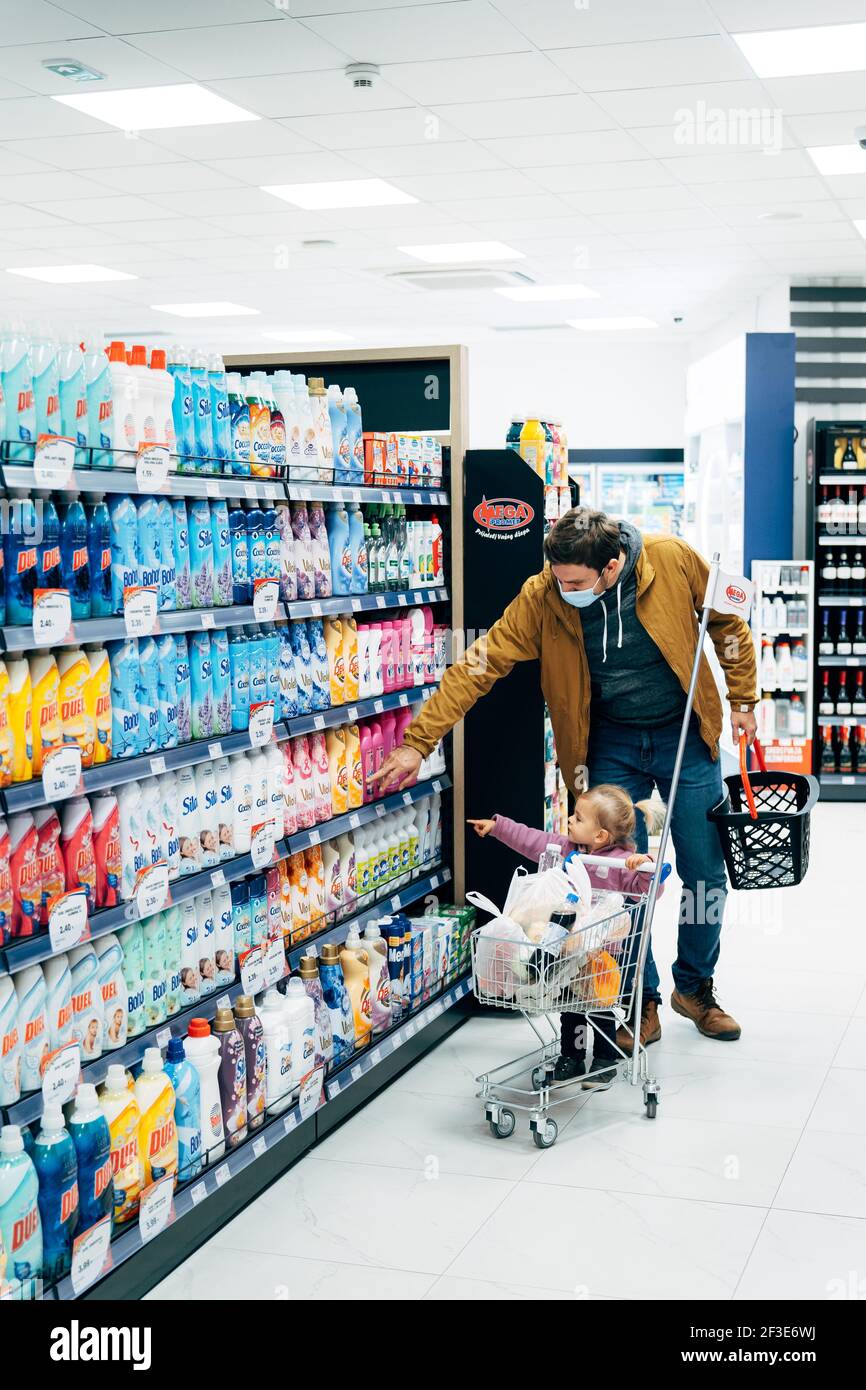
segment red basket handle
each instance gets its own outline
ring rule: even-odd
[[[745,731],[740,734],[739,748],[741,776],[746,800],[751,818],[756,821],[758,814],[751,785],[748,774],[748,746]],[[757,758],[760,770],[765,773],[766,767],[762,749],[756,737],[753,745]]]

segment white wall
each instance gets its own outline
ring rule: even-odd
[[[708,330],[692,337],[690,341],[690,360],[695,361],[712,353],[747,332],[790,332],[790,278],[780,278],[777,282],[733,313],[722,318]]]
[[[572,448],[682,447],[684,434],[685,379],[688,351],[687,342],[588,340],[563,332],[538,341],[533,334],[515,335],[506,342],[478,343],[469,347],[469,444],[476,448],[502,447],[512,414],[523,411],[563,420]]]

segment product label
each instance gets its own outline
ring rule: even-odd
[[[58,952],[68,950],[89,936],[86,889],[80,887],[61,894],[50,904],[48,925],[50,938],[53,951]]]
[[[133,897],[138,909],[139,917],[144,918],[160,911],[167,901],[169,884],[168,866],[164,860],[160,860],[155,863],[146,866],[140,870],[137,876],[133,892]]]
[[[174,1218],[173,1198],[175,1178],[174,1173],[169,1173],[141,1192],[139,1212],[139,1231],[143,1245],[153,1239],[163,1231]]]
[[[136,479],[139,492],[163,492],[167,490],[167,482],[170,464],[169,448],[166,444],[143,443],[139,444],[136,468]]]
[[[36,589],[33,594],[33,630],[34,646],[43,647],[62,644],[72,637],[72,628],[71,605],[69,591],[65,589]]]
[[[263,989],[265,972],[262,945],[256,945],[240,957],[240,969],[243,992],[250,995],[258,994]]]
[[[272,940],[268,944],[263,964],[264,978],[263,988],[267,988],[278,983],[286,975],[286,961],[285,952],[282,940]]]
[[[303,1078],[300,1084],[299,1103],[300,1116],[302,1121],[308,1118],[320,1105],[322,1098],[324,1075],[324,1069],[319,1067]]]
[[[264,701],[262,702],[255,702],[250,705],[249,730],[250,744],[254,747],[262,746],[270,742],[272,738],[274,719],[274,701]]]
[[[40,434],[36,443],[34,463],[34,475],[36,488],[59,489],[68,487],[72,480],[76,441],[68,437]]]
[[[110,1249],[111,1227],[110,1217],[106,1215],[95,1225],[76,1238],[73,1245],[71,1272],[71,1281],[75,1294],[79,1295],[97,1280],[111,1265]]]
[[[43,791],[46,802],[50,805],[56,801],[74,796],[81,790],[81,751],[78,744],[65,744],[44,752],[42,778]]]
[[[124,587],[124,616],[127,635],[133,637],[149,636],[155,631],[157,622],[157,590],[155,586],[133,586]]]
[[[276,834],[275,822],[271,820],[252,827],[250,853],[254,867],[259,868],[271,863],[273,857]]]
[[[44,1061],[42,1068],[42,1086],[43,1104],[53,1102],[62,1105],[73,1096],[81,1071],[80,1047],[78,1042],[70,1041],[49,1055]]]
[[[271,578],[255,578],[254,583],[253,607],[255,622],[270,622],[274,620],[277,609],[279,584],[277,579]]]

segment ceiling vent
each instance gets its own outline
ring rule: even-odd
[[[518,271],[480,267],[462,269],[449,267],[440,269],[388,272],[386,278],[394,282],[405,284],[424,291],[437,290],[451,291],[484,290],[531,284],[535,283],[531,277]]]

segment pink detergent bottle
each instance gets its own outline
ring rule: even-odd
[[[424,634],[423,643],[425,684],[431,684],[435,683],[434,658],[434,646],[433,635],[434,621],[431,607],[424,607]]]
[[[370,681],[368,694],[373,697],[384,693],[383,663],[381,646],[382,640],[382,628],[380,623],[370,623],[368,627],[369,657]]]
[[[416,711],[410,708],[405,708],[398,711],[396,716],[394,746],[398,747],[402,745],[405,733],[412,722]],[[417,777],[412,779],[412,784],[417,781]]]
[[[388,622],[381,625],[382,635],[381,643],[383,686],[384,693],[391,693],[396,689],[395,672],[396,642],[392,623]]]
[[[363,803],[367,804],[373,799],[372,790],[369,784],[369,780],[374,770],[372,758],[372,736],[368,723],[359,723],[359,732],[361,751],[361,759],[363,778]]]
[[[291,740],[291,752],[293,767],[293,779],[295,790],[295,803],[297,814],[297,824],[299,829],[311,829],[316,823],[316,811],[312,762],[309,745],[306,736],[301,735]]]
[[[369,721],[371,742],[373,774],[378,772],[384,760],[382,727],[378,719]],[[373,788],[372,800],[378,799],[385,793],[380,784]]]
[[[404,677],[402,689],[411,688],[414,683],[412,647],[412,615],[407,613],[401,621]]]
[[[394,711],[388,711],[378,718],[382,731],[383,755],[383,761],[388,758],[395,745],[396,715]],[[392,778],[387,784],[382,786],[381,790],[383,794],[389,794],[396,790],[396,781]]]
[[[291,748],[288,742],[283,742],[279,746],[283,762],[283,777],[284,821],[283,834],[287,837],[297,834],[298,826],[298,815],[295,800],[294,771]]]
[[[325,734],[320,731],[310,736],[309,742],[314,788],[314,795],[317,821],[321,823],[330,819],[332,815],[332,792]]]

